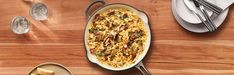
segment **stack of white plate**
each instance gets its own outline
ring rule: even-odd
[[[202,22],[187,8],[183,1],[184,0],[172,0],[172,8],[173,14],[175,17],[178,23],[184,28],[189,31],[197,33],[202,33],[209,32],[208,30]],[[221,14],[217,15],[213,14],[212,12],[208,10],[208,13],[212,20],[216,26],[217,27],[218,27],[223,23],[225,19],[228,14],[229,8],[225,9]],[[216,4],[216,1],[214,0],[206,0],[214,4]]]

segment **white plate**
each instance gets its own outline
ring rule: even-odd
[[[176,1],[180,1],[180,2],[183,0],[172,0],[172,10],[173,14],[175,17],[177,21],[181,26],[189,31],[197,33],[203,33],[208,32],[208,28],[207,30],[206,27],[202,24],[195,24],[189,23],[183,20],[178,14],[178,12],[176,12],[176,8],[180,8],[176,6],[178,5],[177,4],[178,2]],[[218,16],[214,19],[213,20],[213,21],[217,28],[218,27],[223,23],[223,22],[228,14],[229,8],[226,9]],[[184,12],[191,12],[188,10],[184,10]]]
[[[177,8],[176,9],[177,14],[185,21],[189,23],[198,24],[199,23],[203,23],[198,19],[197,19],[196,15],[193,14],[187,7],[184,2],[184,0],[177,0],[176,3]],[[208,10],[207,11],[209,16],[210,16],[211,18],[211,14],[212,16],[213,18],[214,14],[213,16],[212,13],[213,14],[214,13]],[[207,1],[212,3],[215,4],[216,4],[216,1],[214,0],[207,0]],[[202,14],[202,12],[199,12],[198,8],[197,10],[199,14]],[[194,5],[193,5],[194,7],[196,6]],[[192,4],[192,1],[191,2]]]

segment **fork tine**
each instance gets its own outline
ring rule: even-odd
[[[210,10],[216,14],[220,14],[221,12],[218,10],[213,9],[213,8],[206,4],[202,2],[198,2],[205,7],[209,10]]]
[[[219,11],[223,11],[223,9],[219,7],[218,6],[213,4],[209,2],[204,0],[199,0],[202,2],[203,2],[208,5]]]
[[[220,14],[223,10],[223,9],[215,5],[204,0],[196,0],[198,3],[202,5],[208,9],[212,11],[216,14]]]

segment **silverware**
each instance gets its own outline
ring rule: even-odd
[[[207,12],[204,8],[204,6],[199,4],[196,0],[192,0],[197,8],[199,8],[202,13],[204,16],[207,22],[208,23],[209,23],[210,28],[211,26],[212,31],[215,31],[216,30],[216,26],[215,25],[210,18]]]
[[[189,0],[184,0],[185,5],[187,6],[189,10],[193,12],[197,17],[198,19],[202,21],[202,22],[211,33],[212,31],[212,30],[209,25],[209,23],[206,23],[208,22],[204,19],[203,19],[202,15],[199,14],[190,2]]]
[[[215,5],[204,0],[194,0],[206,8],[210,10],[216,14],[219,15],[221,12],[222,14],[223,9]]]

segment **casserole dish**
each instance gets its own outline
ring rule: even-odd
[[[143,75],[151,75],[149,71],[145,68],[142,62],[143,59],[146,55],[150,47],[151,41],[151,32],[149,24],[149,20],[147,14],[144,12],[137,9],[132,6],[126,4],[120,3],[106,4],[104,1],[100,0],[95,0],[89,5],[85,11],[85,12],[87,19],[87,24],[84,33],[84,44],[86,51],[88,60],[91,62],[96,64],[108,70],[115,71],[121,71],[129,69],[133,67],[135,67],[141,71]],[[146,29],[146,35],[147,33],[144,49],[143,51],[135,61],[135,62],[130,65],[122,67],[112,67],[108,65],[100,63],[96,56],[92,54],[88,45],[88,39],[89,29],[96,14],[104,12],[110,9],[115,9],[117,8],[122,8],[130,10],[132,12],[136,13],[136,15],[140,17],[143,20],[145,29]],[[90,8],[96,4],[99,3],[100,3],[104,6],[99,7],[97,10],[96,9],[93,13],[89,14]]]

